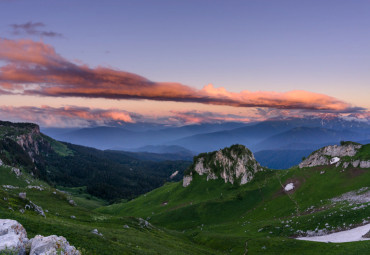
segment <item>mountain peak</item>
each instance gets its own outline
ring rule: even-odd
[[[223,179],[225,183],[229,183],[233,184],[237,182],[241,185],[247,183],[253,179],[255,173],[264,170],[255,159],[253,153],[243,145],[233,145],[217,151],[206,153],[202,153],[195,157],[193,163],[184,174],[183,182],[183,186],[186,187],[191,183],[194,175],[207,175],[207,180],[214,180],[219,178]]]

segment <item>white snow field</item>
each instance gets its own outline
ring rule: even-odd
[[[322,236],[302,237],[296,239],[301,240],[303,240],[321,242],[330,242],[337,243],[348,242],[359,241],[370,240],[370,238],[363,238],[362,236],[366,234],[366,233],[370,231],[370,224],[365,224],[367,225],[362,226],[352,229],[344,231],[334,233]]]

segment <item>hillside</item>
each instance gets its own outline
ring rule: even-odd
[[[225,254],[366,254],[370,246],[370,241],[341,243],[328,243],[304,241],[295,239],[297,237],[306,237],[325,234],[354,228],[358,226],[367,225],[370,221],[369,190],[370,168],[361,168],[350,165],[345,168],[330,163],[313,167],[295,167],[288,170],[278,171],[265,170],[255,172],[251,181],[246,184],[225,182],[222,178],[209,178],[210,174],[201,174],[197,171],[193,173],[191,182],[187,186],[187,175],[182,182],[168,184],[136,199],[126,203],[117,204],[97,209],[100,213],[108,213],[112,215],[131,216],[146,218],[151,224],[183,233],[194,243],[218,250]],[[355,154],[353,158],[370,156],[367,144]],[[197,159],[192,163],[197,166]],[[214,167],[211,172],[218,171]]]
[[[109,200],[120,199],[129,199],[163,185],[164,181],[178,180],[182,177],[182,173],[188,166],[190,162],[180,160],[176,161],[171,160],[155,161],[138,159],[135,155],[126,155],[122,153],[113,151],[101,151],[96,149],[59,142],[41,133],[38,126],[34,124],[20,123],[0,122],[0,158],[4,163],[24,169],[35,176],[53,185],[58,185],[74,187],[85,186],[90,194]],[[179,174],[171,179],[170,176],[177,170]]]
[[[48,236],[52,235],[63,236],[84,255],[140,254],[191,254],[209,254],[222,254],[191,242],[179,234],[156,226],[148,225],[145,220],[133,217],[117,217],[105,214],[94,212],[94,209],[105,205],[106,201],[87,194],[85,187],[65,189],[57,189],[40,180],[36,179],[30,174],[25,171],[13,171],[12,167],[2,164],[0,168],[0,219],[11,219],[16,220],[23,225],[29,238],[39,235]],[[0,250],[0,254],[19,254],[8,251]],[[7,237],[5,232],[1,232],[0,241],[3,236]]]

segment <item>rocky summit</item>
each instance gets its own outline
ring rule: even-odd
[[[219,178],[223,179],[227,183],[235,184],[233,183],[245,184],[249,182],[253,179],[255,173],[264,170],[255,159],[253,153],[243,145],[233,145],[233,146],[209,153],[203,153],[194,158],[193,164],[189,167],[188,171],[184,173],[183,186],[186,187],[190,184],[195,174],[207,176],[207,180],[214,180]]]
[[[361,151],[366,150],[367,146],[351,142],[343,142],[342,145],[332,145],[324,147],[314,152],[307,158],[302,161],[299,165],[300,168],[306,167],[310,167],[326,165],[334,165],[337,167],[342,166],[344,169],[350,166],[364,168],[370,168],[370,159],[361,156]]]

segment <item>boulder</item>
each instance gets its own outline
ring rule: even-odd
[[[76,255],[80,255],[80,253],[75,247],[70,245],[66,239],[65,237],[59,236],[54,235],[45,237],[40,235],[38,235],[34,237],[34,238],[30,240],[31,244],[31,248],[30,255],[47,255],[51,254]]]
[[[46,216],[41,206],[39,206],[35,204],[31,201],[30,202],[31,207],[35,210],[33,211],[35,211],[40,215],[44,217],[46,217]],[[27,209],[26,207],[25,209]]]
[[[6,219],[0,219],[0,251],[9,250],[15,253],[15,254],[24,255],[26,254],[26,248],[28,241],[27,235],[26,231],[21,224],[14,220]]]
[[[22,199],[26,199],[26,193],[25,192],[21,192],[20,194],[19,192],[19,197]]]
[[[103,234],[102,233],[98,233],[100,232],[96,229],[95,229],[90,232],[96,235],[103,236]]]
[[[13,167],[11,170],[12,173],[13,171],[16,175],[18,177],[22,175],[21,170],[17,168]]]

